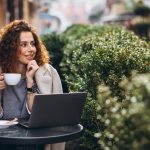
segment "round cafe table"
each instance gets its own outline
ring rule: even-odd
[[[76,124],[78,125],[71,126],[55,127],[47,128],[31,129],[27,129],[22,127],[18,125],[14,125],[7,128],[1,129],[0,130],[0,144],[49,144],[63,142],[71,140],[73,140],[82,136],[83,132],[83,126],[80,124]]]

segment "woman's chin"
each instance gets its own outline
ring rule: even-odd
[[[23,62],[26,64],[27,64],[34,59],[28,59]]]

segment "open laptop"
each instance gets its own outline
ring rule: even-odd
[[[55,94],[36,94],[34,98],[34,101],[31,114],[29,120],[19,120],[19,124],[27,128],[40,128],[47,127],[62,126],[66,126],[78,124],[80,121],[80,120],[85,103],[87,95],[87,93],[85,92],[79,92],[75,93],[71,93]]]

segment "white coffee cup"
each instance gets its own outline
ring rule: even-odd
[[[15,73],[4,73],[4,81],[5,81],[7,85],[17,85],[19,82],[21,78],[21,74]]]

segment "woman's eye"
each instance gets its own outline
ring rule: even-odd
[[[35,47],[35,42],[31,42],[31,46]]]
[[[21,43],[21,45],[20,43],[21,47],[26,47],[28,45],[25,43]]]

